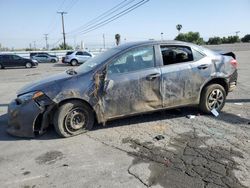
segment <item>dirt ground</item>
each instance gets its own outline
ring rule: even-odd
[[[7,121],[7,104],[16,97],[15,92],[27,83],[70,68],[60,63],[54,64],[40,64],[38,68],[26,69],[10,69],[0,70],[0,187],[112,187],[164,187],[173,188],[188,187],[197,188],[204,187],[208,188],[225,187],[250,187],[250,55],[250,51],[239,51],[235,53],[239,64],[239,77],[237,89],[228,95],[226,105],[218,117],[203,114],[194,108],[184,108],[173,110],[169,110],[117,120],[110,122],[104,127],[97,125],[93,131],[72,138],[62,139],[58,138],[52,127],[46,134],[35,139],[22,139],[13,137],[6,134]],[[195,119],[188,119],[186,115],[195,115]]]

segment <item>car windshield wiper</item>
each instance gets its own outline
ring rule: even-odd
[[[78,73],[72,68],[67,70],[66,69],[66,73],[70,75],[74,75]]]

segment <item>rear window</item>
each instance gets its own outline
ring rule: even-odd
[[[67,51],[66,55],[70,55],[74,52],[72,51],[68,52]]]

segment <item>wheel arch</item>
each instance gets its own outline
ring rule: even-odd
[[[208,81],[208,82],[204,84],[200,91],[199,100],[200,102],[201,96],[205,88],[209,85],[214,84],[218,84],[222,86],[225,90],[226,94],[227,95],[229,91],[229,87],[226,79],[224,78],[214,78]]]
[[[55,113],[56,110],[62,105],[70,101],[78,101],[88,106],[92,111],[94,115],[95,120],[97,118],[96,113],[96,112],[91,104],[85,100],[80,98],[67,98],[65,99],[64,99],[57,104],[55,109],[54,112]],[[52,115],[54,116],[54,114]]]

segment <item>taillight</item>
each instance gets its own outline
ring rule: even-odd
[[[237,68],[238,63],[237,62],[235,59],[232,59],[230,62],[231,65],[235,68]]]

